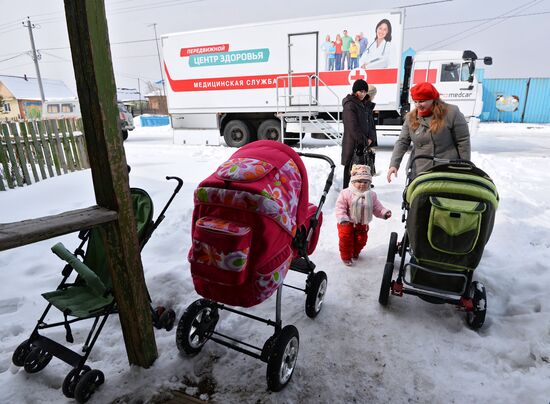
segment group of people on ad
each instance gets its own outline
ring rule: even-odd
[[[367,164],[354,164],[360,155],[369,152],[374,154],[373,148],[377,146],[377,140],[373,114],[375,104],[373,100],[376,93],[375,87],[361,79],[354,82],[351,93],[343,99],[343,115],[344,132],[342,143],[341,163],[344,167],[343,179],[343,188],[338,197],[335,210],[338,228],[340,257],[345,265],[351,266],[367,243],[370,222],[375,217],[387,220],[392,216],[392,212],[385,208],[372,189],[372,176],[375,172],[373,159]],[[471,149],[468,125],[463,115],[455,105],[448,104],[442,101],[438,91],[432,84],[426,82],[417,84],[411,88],[411,94],[415,107],[405,117],[400,135],[394,146],[386,181],[391,182],[396,177],[404,156],[412,143],[412,151],[409,163],[411,178],[437,164],[435,160],[418,159],[411,164],[414,155],[427,155],[442,159],[461,159],[470,160]]]
[[[389,66],[390,49],[390,45],[392,38],[392,27],[390,21],[386,19],[382,19],[376,26],[375,31],[375,39],[370,43],[361,31],[353,37],[349,35],[347,30],[344,28],[342,35],[337,34],[333,40],[330,35],[326,35],[325,40],[321,45],[321,49],[324,55],[325,71],[351,70],[359,67],[364,69],[371,68],[385,68]]]

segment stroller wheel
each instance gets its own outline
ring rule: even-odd
[[[307,316],[311,318],[315,318],[319,313],[321,311],[327,287],[327,276],[325,272],[321,271],[320,272],[313,274],[310,282],[306,290],[306,296],[305,311]]]
[[[166,331],[170,331],[173,327],[175,322],[175,319],[176,315],[174,310],[170,309],[169,309],[167,310],[166,310],[161,314],[159,318],[159,322],[160,328],[164,328]]]
[[[398,248],[397,243],[398,235],[396,232],[392,232],[390,236],[390,238],[387,256],[387,263],[394,263],[396,253],[397,253]]]
[[[65,396],[69,398],[75,398],[75,390],[76,386],[80,380],[83,375],[91,370],[90,366],[85,365],[80,369],[74,368],[68,373],[63,382],[62,387],[62,391]]]
[[[153,309],[153,325],[156,329],[160,329],[163,328],[160,323],[160,318],[162,315],[166,310],[167,309],[163,306],[158,306]]]
[[[204,299],[199,299],[190,305],[183,314],[178,324],[176,335],[176,343],[179,351],[189,355],[197,354],[205,343],[212,334],[219,319],[219,315],[217,307],[211,301]]]
[[[87,402],[97,388],[105,382],[104,374],[100,370],[94,369],[84,374],[78,382],[75,388],[74,396],[77,402],[82,403]]]
[[[23,342],[17,347],[12,356],[12,361],[15,366],[20,366],[18,367],[24,366],[25,362],[25,359],[31,350],[32,349],[32,345],[30,344],[28,340],[26,340]]]
[[[473,281],[470,286],[468,293],[468,297],[472,299],[473,306],[473,310],[466,312],[466,317],[467,323],[472,329],[476,330],[482,327],[484,323],[486,315],[487,301],[486,290],[483,284],[477,281]]]
[[[52,358],[52,354],[43,349],[38,347],[33,347],[30,351],[26,357],[24,363],[24,368],[26,372],[31,373],[37,373],[48,365]]]
[[[266,377],[269,390],[276,392],[281,390],[287,385],[291,378],[296,364],[299,347],[299,333],[295,326],[291,325],[286,325],[281,331],[274,343],[271,354],[269,358]]]
[[[378,300],[381,305],[386,306],[388,302],[391,286],[392,277],[394,266],[393,262],[387,262],[385,266],[383,275],[380,288],[379,298]],[[396,234],[395,232],[391,234]]]

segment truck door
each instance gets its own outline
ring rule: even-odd
[[[295,106],[316,105],[318,94],[318,82],[316,79],[310,80],[307,78],[313,74],[318,75],[318,32],[309,32],[305,33],[288,34],[288,45],[289,53],[288,57],[289,63],[288,67],[289,74],[292,78],[289,84],[290,105]]]
[[[439,68],[436,86],[441,94],[441,98],[446,102],[457,105],[467,119],[472,116],[478,115],[482,111],[477,112],[476,104],[477,98],[477,93],[479,86],[477,80],[469,82],[469,63],[462,60],[449,60],[440,62],[437,67]]]
[[[428,82],[433,84],[437,89],[440,94],[442,100],[448,103],[456,105],[464,115],[467,120],[473,116],[479,115],[481,104],[478,99],[479,84],[474,76],[473,82],[469,82],[469,64],[461,60],[453,60],[449,59],[443,60],[440,59],[436,60],[422,60],[414,62],[412,78],[412,86],[421,82]]]

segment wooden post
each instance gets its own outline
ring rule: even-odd
[[[26,125],[24,121],[20,121],[19,124],[21,136],[23,140],[25,150],[29,164],[30,164],[34,179],[34,182],[38,182],[40,180],[36,168],[35,158],[34,157],[29,140],[29,134],[28,136]]]
[[[60,157],[58,151],[59,150],[58,143],[56,139],[53,134],[53,129],[50,120],[40,121],[45,129],[45,135],[47,135],[47,140],[48,148],[51,153],[52,162],[55,169],[57,175],[62,175]]]
[[[60,137],[58,125],[58,121],[54,119],[48,121],[51,129],[51,135],[50,139],[54,139],[52,145],[53,150],[55,143],[55,148],[59,161],[60,166],[62,169],[64,174],[68,173],[69,158],[64,151],[64,146],[62,136]]]
[[[112,66],[104,2],[97,0],[64,0],[69,37],[85,136],[97,203],[101,207],[118,211],[118,220],[103,226],[103,239],[128,357],[130,363],[144,367],[150,367],[158,356],[153,330],[151,311],[145,283],[129,185],[127,165],[119,127],[115,84]]]
[[[68,140],[73,157],[74,167],[77,170],[82,170],[83,166],[81,162],[82,157],[79,153],[78,149],[72,129],[70,120],[64,118],[61,122],[63,123],[64,131],[66,131]]]
[[[45,121],[36,121],[37,132],[40,139],[46,162],[46,166],[48,170],[49,177],[54,177],[53,166],[53,157],[51,153],[48,139],[46,138],[47,132]],[[60,175],[60,172],[57,174]]]
[[[11,122],[9,125],[12,137],[13,137],[16,154],[16,159],[20,167],[23,178],[25,184],[29,185],[33,183],[32,182],[28,171],[27,162],[23,146],[23,142],[18,132],[17,125],[15,122]]]
[[[2,167],[4,178],[0,178],[2,190],[5,190],[5,187],[3,183],[3,179],[5,179],[7,184],[9,188],[14,188],[13,182],[11,178],[8,162],[7,145],[2,144],[2,137],[1,135],[4,131],[4,126],[7,126],[7,124],[1,123],[0,126],[0,163]]]
[[[20,187],[23,186],[23,180],[21,174],[19,173],[19,169],[15,151],[9,133],[9,129],[7,124],[2,126],[2,130],[6,147],[7,154],[9,159],[11,171],[9,170],[4,174],[9,177],[14,176],[16,184]],[[10,188],[14,188],[14,186],[9,184],[11,180],[7,182]]]
[[[45,169],[45,160],[43,148],[42,143],[37,140],[37,136],[36,134],[38,131],[35,125],[35,121],[27,121],[27,127],[32,139],[32,145],[33,143],[35,153],[38,163],[42,179],[46,179],[47,177]]]

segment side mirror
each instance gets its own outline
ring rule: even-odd
[[[483,60],[485,65],[492,65],[492,57],[484,57]]]

